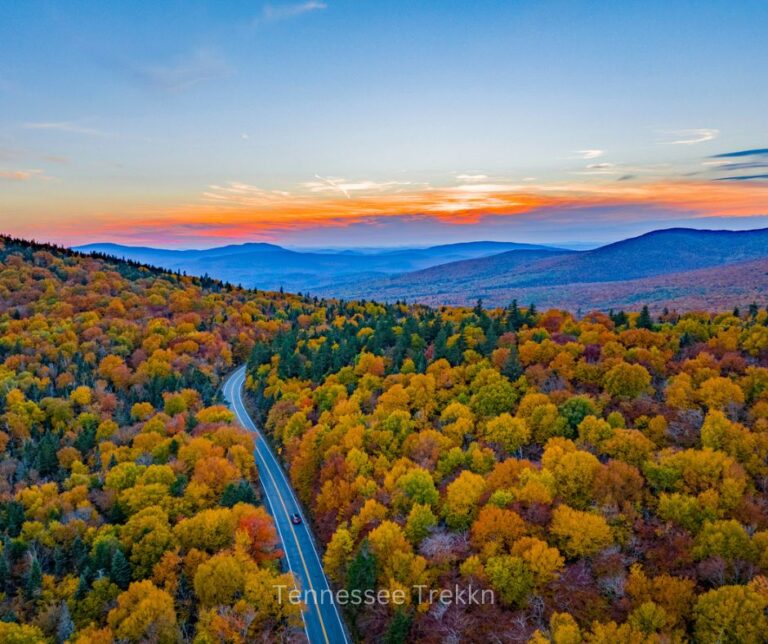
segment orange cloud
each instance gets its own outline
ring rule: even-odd
[[[32,169],[30,170],[14,170],[8,171],[0,170],[0,179],[4,179],[12,181],[28,181],[36,178],[45,179],[47,178],[43,170],[37,169]]]
[[[208,234],[218,224],[228,230],[240,225],[249,234],[258,229],[283,230],[321,226],[339,226],[373,217],[413,215],[426,216],[457,225],[472,224],[485,215],[517,216],[550,208],[574,208],[617,205],[638,205],[662,207],[700,216],[755,216],[768,214],[768,184],[736,184],[705,182],[658,182],[646,184],[540,184],[473,183],[448,187],[414,186],[399,184],[374,184],[370,182],[341,182],[327,184],[329,189],[290,193],[285,191],[267,190],[241,183],[213,186],[202,195],[201,202],[161,211],[144,212],[142,225],[164,227],[176,225],[199,226]]]
[[[374,224],[388,217],[431,220],[450,225],[473,225],[488,216],[518,218],[534,215],[542,221],[570,209],[617,207],[616,222],[629,221],[626,206],[650,207],[680,213],[681,218],[709,216],[732,217],[768,215],[768,183],[684,181],[658,181],[646,183],[619,181],[537,184],[529,181],[520,184],[486,181],[469,181],[459,185],[441,187],[403,182],[348,181],[341,178],[318,178],[294,191],[269,190],[239,182],[210,186],[195,202],[166,208],[140,208],[129,212],[96,214],[90,217],[88,236],[92,239],[124,238],[144,242],[212,238],[274,240],[282,233],[316,228],[344,227],[363,222]],[[59,220],[54,226],[66,237],[82,238],[81,216],[71,221]]]

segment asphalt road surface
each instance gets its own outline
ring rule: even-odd
[[[223,387],[224,396],[240,424],[255,435],[255,457],[266,502],[266,507],[274,519],[288,568],[298,582],[300,589],[306,593],[307,607],[303,614],[305,632],[310,643],[345,644],[349,642],[339,611],[323,569],[320,556],[312,537],[309,526],[286,476],[266,441],[246,410],[242,396],[243,385],[245,381],[245,366],[236,370],[226,381]],[[297,513],[303,521],[295,526],[290,518]],[[284,601],[288,601],[287,596],[288,590],[282,590]]]

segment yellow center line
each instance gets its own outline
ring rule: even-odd
[[[314,588],[312,583],[310,574],[303,554],[301,545],[292,522],[291,517],[282,494],[270,469],[267,466],[266,470],[275,488],[277,495],[289,521],[289,525],[305,572],[308,585],[314,596],[316,601],[315,605],[321,628],[326,642],[330,643],[320,608],[320,598]],[[246,410],[242,401],[242,396],[239,386],[237,389],[237,395],[244,410]],[[261,447],[259,440],[264,441],[263,437],[257,433],[257,450]],[[266,459],[262,453],[262,458],[266,464]],[[245,382],[245,374],[241,380]],[[268,449],[265,442],[264,448]]]

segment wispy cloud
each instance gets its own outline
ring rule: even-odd
[[[588,172],[585,174],[615,174],[620,172],[613,163],[604,163],[600,163],[588,164],[587,167]]]
[[[316,174],[315,177],[319,181],[305,183],[304,186],[311,191],[316,192],[328,192],[329,188],[331,192],[338,192],[342,194],[348,199],[350,199],[350,195],[344,184],[346,180],[335,178],[326,178]]]
[[[768,178],[767,174],[756,172],[768,169],[768,148],[756,148],[712,155],[701,164],[708,166],[710,171],[721,173],[752,171],[752,174],[743,174],[717,177],[715,181],[762,181]]]
[[[457,180],[467,182],[476,182],[487,181],[489,178],[489,176],[484,174],[457,174],[456,177]]]
[[[45,175],[44,171],[40,169],[29,169],[27,170],[0,170],[0,179],[11,181],[16,181],[23,182],[35,179],[49,179]]]
[[[709,158],[717,159],[724,158],[736,158],[756,156],[768,156],[768,148],[759,148],[755,149],[750,149],[713,155]]]
[[[57,122],[30,122],[22,124],[22,129],[35,130],[45,130],[96,137],[106,137],[112,135],[108,132],[69,121],[59,121]]]
[[[189,90],[205,82],[220,79],[231,75],[232,69],[218,54],[206,49],[200,49],[189,55],[183,56],[165,64],[136,67],[132,68],[134,75],[151,88],[165,93],[176,94]]]
[[[316,174],[315,177],[317,181],[303,183],[303,187],[313,193],[331,193],[335,192],[344,195],[347,199],[351,199],[351,193],[360,192],[379,192],[399,186],[405,186],[414,185],[410,182],[405,182],[391,181],[379,182],[367,180],[355,181],[351,181],[343,178],[333,177],[323,177]]]
[[[576,155],[577,153],[581,159],[588,160],[594,159],[600,157],[604,155],[604,150],[596,149],[586,149],[582,150],[576,151]]]
[[[638,175],[644,176],[648,180],[655,178],[660,180],[669,175],[670,168],[668,164],[653,164],[637,165],[622,163],[597,162],[595,163],[587,164],[585,168],[571,171],[570,174],[585,176],[615,177],[619,180],[625,181]]]
[[[712,128],[700,128],[696,129],[688,129],[668,131],[663,134],[669,137],[674,137],[673,140],[659,141],[660,144],[669,145],[690,145],[702,143],[713,140],[719,135],[719,130]]]
[[[733,163],[726,163],[716,165],[716,170],[721,171],[731,171],[768,168],[768,158],[764,161],[756,161]]]
[[[203,193],[203,200],[210,203],[254,207],[266,207],[278,205],[286,205],[291,200],[291,194],[287,192],[278,190],[267,190],[245,183],[233,181],[223,185],[209,185],[209,190]]]
[[[747,175],[724,177],[716,179],[714,180],[719,181],[736,181],[734,182],[743,181],[764,181],[768,180],[768,174],[754,174],[752,175]]]
[[[307,0],[307,1],[299,3],[272,5],[274,4],[268,4],[263,7],[262,14],[262,20],[269,22],[274,22],[294,18],[309,13],[327,9],[327,4],[317,0]]]
[[[584,175],[600,175],[605,176],[620,175],[626,173],[626,168],[618,166],[612,163],[603,162],[601,163],[596,163],[588,164],[585,170],[574,171],[573,174]]]

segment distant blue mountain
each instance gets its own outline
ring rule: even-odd
[[[445,263],[479,258],[505,252],[551,250],[545,246],[510,242],[478,241],[419,248],[405,249],[326,250],[318,251],[290,250],[277,245],[265,243],[247,243],[200,250],[176,250],[103,243],[88,244],[74,248],[84,253],[96,252],[133,260],[195,275],[208,275],[234,283],[266,290],[275,290],[282,286],[287,290],[305,292],[330,285],[384,277],[428,268]]]
[[[574,310],[583,304],[586,291],[592,292],[590,305],[598,308],[608,301],[614,306],[633,303],[633,292],[640,288],[639,280],[652,280],[642,288],[653,286],[663,296],[664,276],[673,276],[676,285],[686,282],[681,274],[690,274],[689,290],[704,296],[713,289],[713,269],[728,267],[729,284],[738,284],[737,266],[754,271],[753,261],[768,258],[768,229],[741,231],[723,231],[674,228],[656,231],[586,251],[551,249],[521,250],[443,264],[387,277],[336,284],[320,289],[317,294],[352,299],[375,296],[379,299],[417,301],[433,304],[469,304],[481,297],[487,304],[502,305],[516,298],[525,301],[533,299],[541,306],[563,306]],[[615,295],[619,290],[624,300]]]

